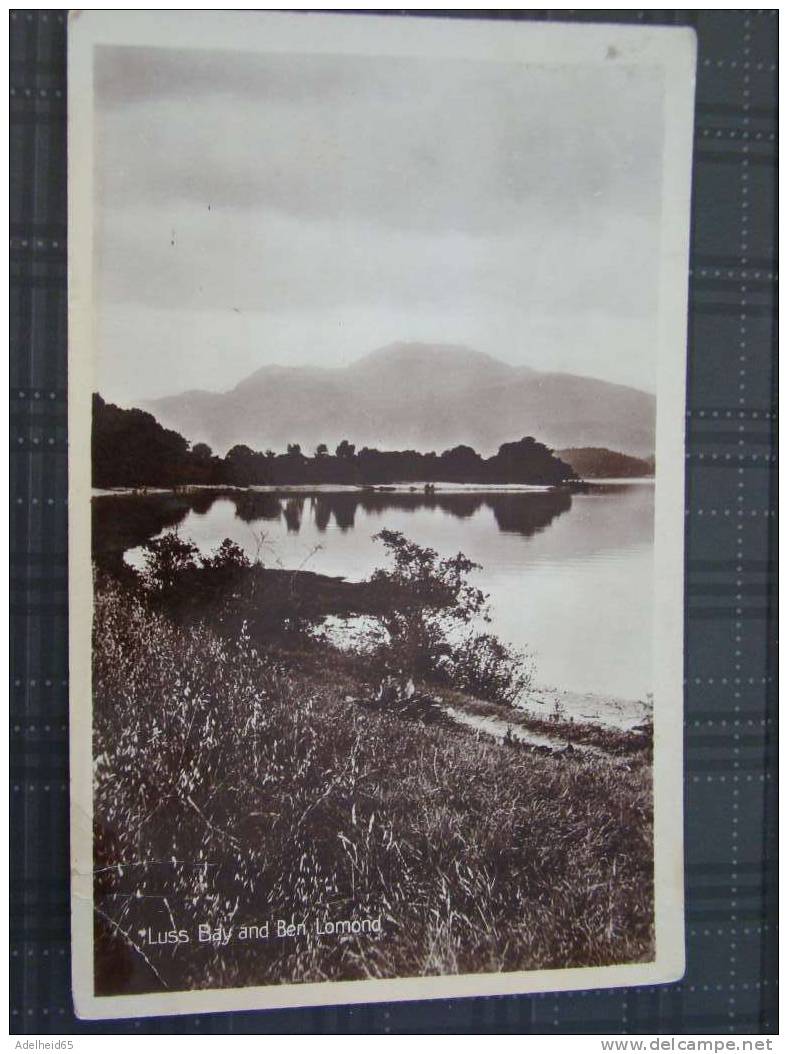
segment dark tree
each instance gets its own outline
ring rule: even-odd
[[[185,482],[195,481],[187,440],[175,431],[163,428],[151,414],[137,409],[126,410],[105,402],[99,395],[93,395],[92,443],[93,481],[97,487],[122,486],[172,486]]]
[[[198,441],[190,451],[187,440],[174,431],[163,428],[152,415],[138,409],[124,410],[105,402],[95,394],[93,414],[93,454],[95,486],[177,486],[187,484],[204,484],[246,486],[265,484],[422,484],[429,490],[440,481],[468,483],[530,483],[550,485],[576,479],[572,467],[531,436],[501,446],[495,456],[485,459],[467,444],[457,446],[438,455],[409,449],[388,451],[365,447],[359,451],[346,439],[340,441],[333,456],[324,442],[318,445],[312,458],[304,456],[300,443],[287,444],[287,454],[255,451],[243,444],[234,445],[223,459],[214,455],[208,445]]]
[[[538,442],[532,437],[525,437],[519,441],[502,444],[496,456],[486,463],[491,482],[555,484],[575,478],[575,474],[569,465],[559,459],[543,444]]]
[[[354,457],[356,446],[344,438],[337,446],[335,451],[336,457],[343,459],[349,459]]]
[[[475,476],[479,477],[482,471],[483,460],[480,456],[472,447],[465,445],[459,445],[451,449],[443,452],[440,458],[440,467],[443,475],[447,480],[458,481],[463,481]]]

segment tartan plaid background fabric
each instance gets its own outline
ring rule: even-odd
[[[90,1023],[73,1017],[69,982],[68,789],[66,286],[66,18],[63,12],[10,12],[11,593],[10,776],[11,830],[11,1030],[15,1033],[569,1033],[777,1033],[776,834],[776,516],[776,90],[776,11],[630,11],[620,12],[484,12],[485,17],[695,25],[699,43],[690,293],[687,436],[686,749],[687,974],[680,984],[622,990]],[[478,18],[482,12],[417,12]]]

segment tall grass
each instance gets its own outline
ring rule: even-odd
[[[463,730],[408,721],[349,702],[343,678],[299,672],[258,654],[246,632],[231,642],[200,624],[176,626],[129,587],[105,578],[97,583],[94,636],[95,877],[97,986],[100,993],[607,964],[649,959],[653,953],[651,784],[648,766],[576,757],[545,757],[485,740]],[[197,942],[198,924],[258,923],[278,919],[307,923],[305,936],[214,945]],[[316,937],[313,921],[381,916],[383,933]],[[151,946],[147,929],[155,933],[186,930],[190,943]]]

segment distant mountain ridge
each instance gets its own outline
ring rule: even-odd
[[[608,449],[592,448],[571,448],[555,451],[556,455],[572,467],[578,476],[583,479],[604,478],[639,478],[654,476],[654,458],[642,459],[622,454]]]
[[[259,450],[281,450],[295,441],[308,450],[325,441],[332,448],[344,437],[361,446],[439,451],[463,443],[490,454],[514,435],[531,435],[554,449],[574,447],[606,447],[646,458],[654,452],[655,396],[636,389],[586,377],[514,366],[461,345],[401,343],[383,347],[344,367],[264,366],[225,392],[190,391],[145,403],[163,425],[177,430],[193,442],[206,441],[220,454],[239,442]]]

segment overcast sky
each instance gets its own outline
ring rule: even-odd
[[[661,151],[661,90],[658,72],[599,66],[584,71],[463,61],[224,53],[112,47],[96,50],[96,114],[99,391],[122,404],[193,388],[225,390],[265,363],[341,365],[392,341],[416,340],[466,344],[511,363],[576,372],[654,390]]]

